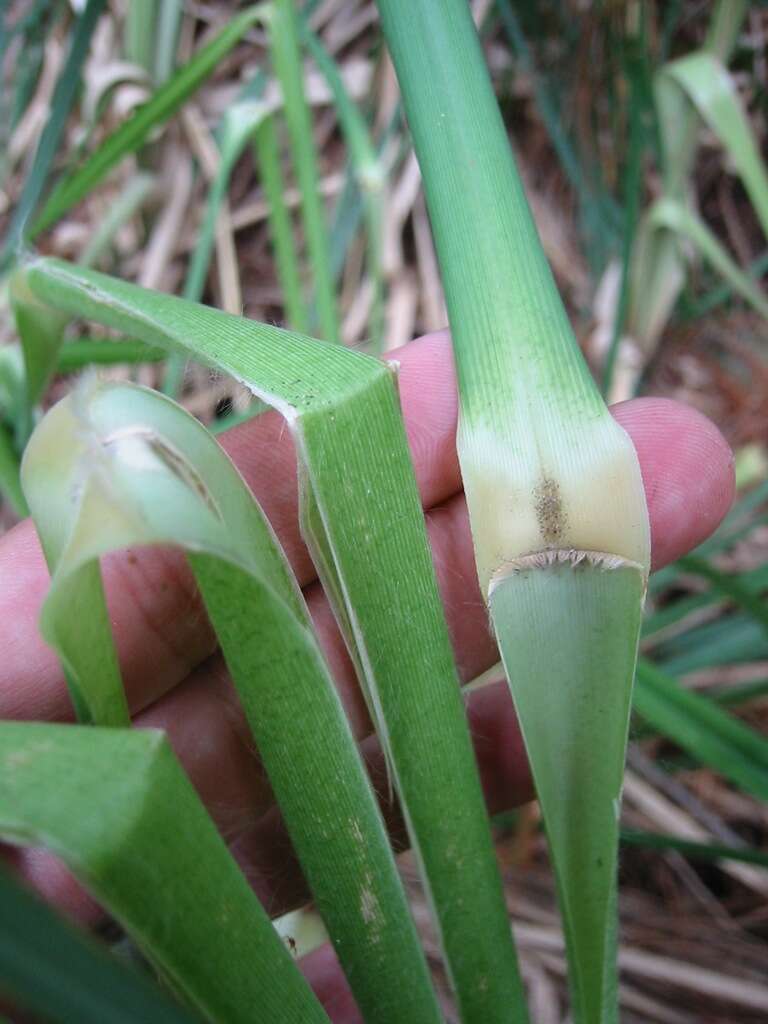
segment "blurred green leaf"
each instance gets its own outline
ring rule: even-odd
[[[254,1005],[265,1018],[293,1024],[327,1024],[326,1017],[229,852],[162,733],[155,730],[134,730],[34,723],[0,722],[0,835],[6,842],[46,847],[59,855],[91,892],[117,918],[156,967],[207,1019],[223,1024],[252,1024]]]
[[[745,790],[763,800],[768,800],[768,741],[705,698],[680,686],[674,679],[642,658],[638,664],[634,700],[634,708],[648,724],[671,739],[703,764],[713,768]]]
[[[102,947],[76,930],[37,897],[17,883],[5,869],[0,868],[0,990],[24,1007],[57,1024],[130,1024],[194,1024],[201,1019],[176,1004],[146,977],[122,964]]]

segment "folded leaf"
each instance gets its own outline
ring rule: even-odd
[[[55,852],[120,921],[151,960],[204,1016],[221,1024],[251,1023],[255,1005],[264,1019],[296,1024],[327,1024],[326,1017],[217,832],[161,732],[153,730],[124,730],[64,725],[1,722],[0,727],[0,835],[6,842],[44,846]]]

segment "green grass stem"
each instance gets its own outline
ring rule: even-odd
[[[340,342],[340,331],[336,300],[330,266],[328,236],[325,211],[319,189],[319,179],[311,113],[304,94],[304,79],[299,40],[299,26],[298,15],[293,0],[275,0],[270,14],[270,32],[272,61],[282,89],[284,109],[293,158],[294,170],[301,195],[303,220],[307,251],[312,273],[320,332],[325,341]]]
[[[296,243],[293,233],[290,213],[285,203],[284,187],[275,117],[266,117],[254,134],[254,158],[257,164],[263,189],[269,208],[269,223],[276,267],[282,291],[287,326],[297,331],[306,332],[309,327],[309,318],[304,298]]]

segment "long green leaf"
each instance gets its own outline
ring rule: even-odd
[[[87,381],[49,412],[33,436],[24,459],[23,481],[53,576],[41,618],[42,630],[61,654],[77,697],[96,724],[118,724],[127,713],[99,580],[98,559],[111,551],[146,544],[177,544],[186,550],[297,853],[359,1004],[372,1022],[396,1019],[417,1024],[440,1019],[435,999],[380,814],[337,693],[314,638],[309,615],[283,555],[260,509],[224,453],[197,421],[167,399],[133,385],[96,385]]]
[[[123,925],[155,964],[206,1018],[224,1024],[251,1023],[255,1005],[265,1020],[299,1024],[327,1024],[326,1017],[217,832],[162,733],[154,730],[123,730],[63,725],[1,722],[0,727],[0,835],[9,842],[45,846],[57,853]]]
[[[733,601],[764,627],[768,634],[768,607],[759,594],[736,574],[728,574],[720,571],[711,565],[704,559],[691,555],[680,560],[679,564],[683,570],[697,574],[712,584],[713,590]],[[765,570],[760,573],[764,587],[768,586]]]
[[[236,15],[216,37],[202,49],[143,105],[136,110],[126,122],[106,139],[85,161],[82,165],[65,176],[56,186],[29,232],[29,238],[33,238],[56,222],[73,206],[87,195],[123,157],[141,147],[152,130],[170,118],[186,100],[214,71],[223,57],[239,40],[251,26],[263,17],[263,6],[250,7]]]
[[[768,741],[705,698],[679,686],[674,679],[642,659],[637,668],[637,684],[634,697],[635,708],[645,721],[671,739],[702,763],[712,767],[744,789],[763,800],[768,799]]]
[[[278,138],[274,117],[268,117],[262,123],[254,135],[254,155],[259,168],[261,181],[269,207],[269,222],[277,272],[281,287],[287,326],[298,331],[307,331],[309,323],[307,310],[303,296],[297,249],[293,235],[290,214],[284,200],[284,185],[280,159]]]
[[[697,573],[713,583],[713,587],[705,592],[691,594],[664,605],[646,617],[643,624],[643,637],[647,638],[678,623],[688,615],[698,610],[727,599],[733,600],[744,608],[758,621],[766,622],[765,605],[758,595],[768,588],[768,566],[761,566],[738,575],[728,575],[713,569],[702,555],[695,555],[679,560],[676,564],[679,569]]]
[[[669,198],[662,198],[656,202],[649,213],[652,226],[673,232],[689,240],[713,267],[730,285],[734,292],[742,296],[762,316],[768,318],[768,300],[759,285],[742,270],[738,266],[705,223],[682,202]]]
[[[303,76],[299,46],[299,19],[293,0],[274,0],[270,17],[270,33],[272,62],[280,82],[296,177],[301,194],[303,218],[307,249],[314,281],[319,325],[324,340],[336,342],[340,340],[338,316],[330,266],[326,216],[319,190],[319,179],[311,116],[304,93]]]
[[[382,261],[382,226],[384,213],[383,202],[384,173],[363,116],[348,94],[338,66],[319,39],[308,27],[305,20],[303,27],[303,37],[311,54],[325,78],[331,90],[353,169],[363,198],[366,223],[368,270],[373,288],[373,295],[370,320],[370,351],[380,353],[383,345],[383,295],[384,285]]]
[[[200,1019],[175,1004],[145,977],[123,965],[103,949],[80,934],[39,899],[15,882],[7,871],[0,869],[0,902],[3,912],[0,916],[0,990],[28,1010],[38,1013],[46,1020],[63,1024],[137,1024],[193,1024]]]
[[[667,64],[657,78],[657,92],[677,87],[683,91],[702,119],[715,134],[742,180],[764,232],[768,236],[768,176],[746,114],[741,103],[732,78],[721,61],[711,52],[701,51]],[[662,96],[659,101],[662,108],[666,101]],[[668,127],[673,130],[671,120]]]
[[[361,354],[139,288],[53,260],[35,260],[25,269],[27,284],[40,300],[138,337],[149,344],[183,350],[246,383],[258,397],[281,410],[294,434],[300,461],[304,527],[361,673],[375,724],[384,745],[434,905],[449,969],[460,991],[478,1006],[503,1005],[505,1019],[513,1019],[520,992],[513,946],[478,775],[396,395],[392,368]]]
[[[692,627],[679,635],[665,641],[654,650],[654,655],[660,667],[667,673],[676,677],[701,670],[732,664],[744,664],[768,659],[768,640],[764,626],[750,617],[738,611],[726,616],[719,616],[711,622]]]
[[[721,844],[697,842],[670,835],[637,830],[622,829],[620,835],[623,844],[662,850],[676,850],[695,860],[699,859],[710,861],[731,860],[753,864],[768,868],[768,853],[749,847],[726,846]]]

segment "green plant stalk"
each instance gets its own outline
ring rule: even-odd
[[[29,513],[20,482],[20,460],[11,436],[5,426],[0,421],[0,494],[7,500],[15,514],[22,518]]]
[[[56,368],[58,373],[73,373],[91,365],[108,365],[137,364],[162,361],[168,356],[166,351],[148,346],[141,342],[129,339],[103,340],[81,338],[68,341],[62,346],[57,355]]]
[[[254,1005],[265,1019],[304,1024],[328,1024],[326,1017],[229,852],[162,734],[155,730],[122,730],[66,725],[1,722],[0,733],[0,835],[12,844],[44,846],[56,852],[124,926],[153,962],[204,1017],[219,1024],[242,1024],[253,1019]]]
[[[383,350],[384,312],[384,280],[382,256],[382,237],[384,172],[363,116],[349,96],[337,65],[320,40],[308,27],[305,19],[303,26],[303,37],[309,51],[325,78],[331,90],[357,182],[363,197],[366,227],[367,267],[373,289],[369,330],[370,351],[377,354]]]
[[[156,83],[161,85],[167,81],[173,74],[176,62],[176,54],[181,21],[183,13],[183,5],[182,0],[160,0],[160,7],[157,25],[157,38],[155,46],[153,69],[153,76]]]
[[[393,368],[359,353],[144,289],[54,260],[38,259],[25,267],[26,284],[40,299],[75,316],[83,316],[141,338],[145,343],[183,350],[249,386],[256,396],[280,410],[294,435],[299,462],[301,518],[307,540],[335,605],[398,790],[410,833],[433,904],[449,970],[469,1021],[522,1020],[522,991],[482,793],[395,389]]]
[[[4,993],[26,1009],[40,1014],[45,1020],[63,1024],[76,1020],[80,1024],[134,1024],[139,1019],[145,1024],[200,1024],[200,1018],[177,1005],[145,976],[123,965],[101,946],[89,940],[2,869],[0,873],[0,904],[4,908],[0,924],[0,983]]]
[[[140,148],[152,130],[169,119],[214,71],[221,60],[251,26],[263,18],[264,6],[259,5],[245,9],[230,20],[225,28],[201,50],[124,123],[113,133],[79,166],[61,179],[51,193],[28,233],[28,238],[33,239],[57,221],[73,206],[87,195],[125,155]]]
[[[293,0],[275,0],[270,10],[269,24],[272,62],[281,86],[285,114],[293,157],[294,169],[301,194],[303,219],[307,250],[312,271],[320,330],[325,341],[340,342],[340,332],[334,287],[330,268],[329,247],[325,212],[319,189],[319,180],[311,114],[304,94],[303,73],[299,44],[298,16]]]
[[[231,175],[244,147],[265,117],[269,116],[269,111],[265,104],[258,100],[246,100],[236,104],[224,115],[219,162],[216,173],[208,191],[203,218],[198,237],[187,270],[183,291],[183,297],[193,302],[199,302],[202,298],[214,247],[217,221],[221,207],[225,200]],[[169,359],[163,382],[163,392],[172,397],[176,397],[181,389],[186,361],[180,354],[172,354]]]
[[[32,437],[24,461],[23,480],[53,579],[41,616],[41,630],[62,656],[81,701],[96,724],[115,724],[105,717],[123,696],[120,678],[113,675],[114,647],[102,595],[86,591],[79,580],[86,571],[98,579],[98,561],[110,552],[150,544],[175,544],[185,550],[224,654],[263,763],[304,872],[361,1009],[372,1024],[397,1020],[415,1024],[439,1024],[439,1011],[390,848],[387,833],[336,690],[313,635],[309,614],[275,537],[243,481],[214,440],[195,419],[159,394],[128,384],[99,384],[87,380],[49,412]],[[83,631],[82,620],[99,624]]]
[[[278,141],[274,117],[267,117],[254,133],[254,158],[259,170],[260,178],[269,209],[269,223],[276,267],[282,292],[287,325],[296,331],[306,332],[310,323],[304,299],[296,245],[292,228],[290,214],[284,200],[284,185],[280,161]]]
[[[602,392],[607,401],[611,401],[611,390],[616,359],[629,314],[630,302],[632,256],[638,225],[640,204],[643,185],[643,159],[646,132],[644,126],[641,91],[637,73],[628,75],[630,92],[629,97],[629,142],[624,185],[624,228],[622,241],[621,276],[618,300],[613,320],[611,338],[603,369],[602,382]],[[638,47],[645,44],[645,32],[632,38],[632,54],[627,61],[639,62],[636,53]]]
[[[134,0],[128,8],[125,23],[125,35],[124,48],[127,59],[145,70],[150,78],[153,74],[155,45],[159,0]]]
[[[662,850],[676,850],[695,860],[715,861],[730,860],[757,865],[768,868],[768,853],[749,847],[735,847],[712,843],[703,843],[684,839],[676,836],[637,830],[622,829],[620,835],[622,844]]]
[[[618,812],[641,610],[649,565],[649,526],[639,467],[631,441],[612,420],[584,363],[546,262],[514,162],[467,3],[462,0],[432,0],[414,6],[405,0],[378,0],[383,28],[398,76],[424,184],[445,290],[459,382],[460,406],[458,447],[479,575],[515,701],[550,842],[568,948],[575,1021],[587,1024],[617,1021],[615,907]]]
[[[151,194],[155,185],[155,177],[145,172],[140,172],[131,178],[115,201],[110,206],[103,219],[99,221],[82,252],[79,261],[83,266],[92,266],[96,264],[110,244],[121,227],[137,213]]]

